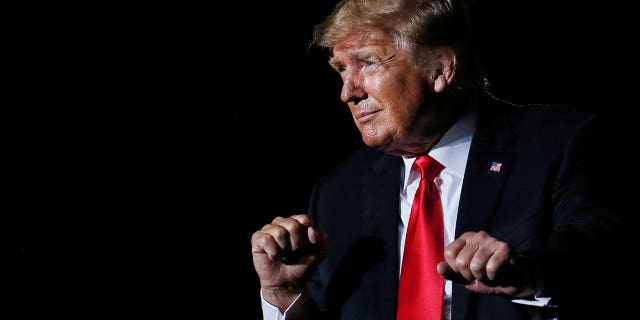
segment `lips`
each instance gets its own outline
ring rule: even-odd
[[[364,122],[367,121],[373,117],[374,117],[375,114],[383,110],[380,109],[378,110],[363,112],[361,112],[357,114],[356,113],[355,119],[360,122]]]

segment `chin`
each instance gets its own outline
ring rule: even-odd
[[[390,136],[380,136],[376,135],[370,136],[362,133],[362,138],[364,143],[368,146],[379,150],[385,152],[389,152],[393,150],[392,144],[393,138]]]
[[[370,147],[389,154],[397,156],[414,156],[423,152],[424,152],[421,148],[417,149],[400,143],[398,138],[394,139],[393,135],[380,136],[376,135],[369,136],[362,133],[363,142]]]

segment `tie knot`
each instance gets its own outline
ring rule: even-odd
[[[444,167],[443,165],[429,155],[417,157],[413,165],[413,166],[419,170],[421,177],[427,181],[433,181],[437,177]]]

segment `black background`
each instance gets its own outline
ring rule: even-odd
[[[21,98],[14,120],[27,143],[14,143],[19,151],[30,150],[32,157],[18,151],[12,159],[29,168],[29,183],[19,178],[11,195],[22,197],[25,192],[42,191],[56,201],[40,201],[37,205],[56,213],[44,220],[61,224],[57,238],[64,238],[58,265],[68,281],[61,281],[50,268],[37,264],[24,251],[32,221],[19,218],[9,250],[20,275],[14,283],[32,288],[51,280],[61,287],[72,288],[74,300],[57,306],[70,314],[202,315],[217,318],[224,313],[238,319],[253,319],[259,316],[258,280],[251,268],[250,235],[276,216],[304,213],[313,182],[362,144],[345,105],[339,101],[340,79],[327,65],[328,53],[310,47],[312,27],[328,14],[336,1],[296,1],[194,5],[156,4],[148,6],[26,8],[16,27],[27,34],[16,36],[11,52],[16,56],[18,71],[10,86]],[[498,1],[475,1],[472,12],[476,45],[496,95],[521,103],[570,103],[620,121],[624,120],[632,87],[623,79],[630,71],[629,41],[625,36],[632,28],[622,9],[591,6],[579,1]],[[50,8],[61,12],[56,17],[47,16]],[[29,208],[36,201],[30,198],[24,201]],[[15,214],[27,217],[26,209]]]

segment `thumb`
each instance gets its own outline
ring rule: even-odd
[[[316,248],[318,254],[322,257],[326,256],[327,246],[328,248],[327,234],[318,230],[318,229],[313,227],[309,227],[307,231],[309,240]]]

